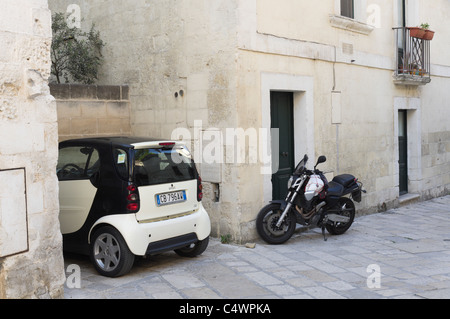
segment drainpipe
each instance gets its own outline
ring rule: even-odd
[[[339,130],[340,118],[339,121],[334,121],[333,117],[332,119],[332,124],[336,124],[336,175],[339,175],[340,170],[339,161]],[[336,91],[336,68],[335,68],[337,60],[337,50],[336,46],[332,46],[334,47],[334,51],[333,72],[333,77],[332,98],[332,105],[334,100],[333,98],[333,94],[338,94],[342,93],[340,91]],[[332,113],[333,111],[333,104],[332,106]],[[339,107],[340,109],[340,104]]]

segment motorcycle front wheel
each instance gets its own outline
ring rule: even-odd
[[[295,214],[291,211],[289,212],[280,226],[281,227],[276,226],[283,212],[280,204],[273,203],[264,207],[258,214],[256,221],[256,225],[257,231],[260,237],[266,242],[273,245],[278,245],[284,243],[291,238],[295,231],[296,227],[296,219]]]

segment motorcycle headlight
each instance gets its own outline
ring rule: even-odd
[[[289,189],[290,189],[292,185],[294,178],[293,180],[293,176],[291,176],[287,183],[288,190]]]

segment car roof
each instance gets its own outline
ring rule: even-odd
[[[133,136],[115,136],[111,137],[94,137],[73,139],[67,140],[60,142],[60,145],[74,145],[78,144],[101,145],[112,145],[126,147],[145,146],[156,145],[160,142],[173,142],[179,144],[178,142],[160,138],[153,138]]]

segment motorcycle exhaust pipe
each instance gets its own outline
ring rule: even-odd
[[[316,213],[320,211],[322,207],[326,205],[326,202],[324,201],[322,202],[317,205],[315,211],[316,209]]]
[[[320,203],[310,211],[306,213],[302,212],[305,210],[303,208],[299,208],[298,206],[295,207],[297,212],[305,219],[309,219],[320,211],[322,207],[326,205],[326,203],[324,202],[322,202]]]
[[[290,209],[291,209],[292,205],[291,203],[288,203],[284,211],[281,216],[276,225],[276,227],[280,227],[284,220],[286,216]],[[311,217],[322,209],[322,207],[326,205],[326,202],[320,202],[316,207],[313,214],[308,215]]]
[[[330,214],[326,217],[328,217],[328,221],[338,222],[345,223],[349,222],[350,220],[350,218],[349,217],[335,214]]]

